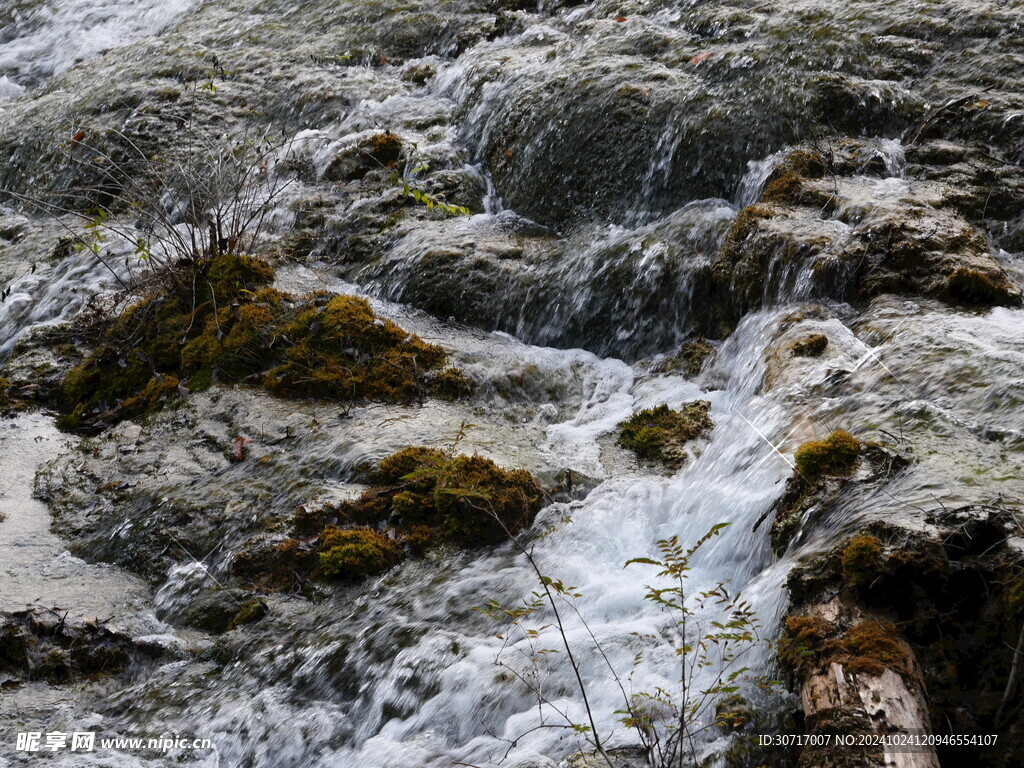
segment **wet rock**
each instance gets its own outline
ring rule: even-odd
[[[190,626],[212,634],[220,634],[230,629],[242,607],[247,604],[248,594],[243,590],[218,587],[210,587],[191,596],[187,601],[161,614],[161,619],[175,624]]]
[[[617,768],[640,768],[649,764],[645,750],[635,747],[626,747],[607,750],[607,754]],[[600,754],[596,752],[582,752],[568,756],[565,764],[567,768],[598,768],[608,765],[608,761]]]
[[[388,131],[366,136],[339,149],[328,163],[322,173],[321,178],[327,181],[352,181],[360,179],[370,172],[378,169],[393,170],[401,154],[403,145],[399,136]]]
[[[484,221],[463,219],[404,230],[385,257],[349,274],[361,282],[367,282],[388,299],[409,303],[441,317],[452,317],[489,330],[506,330],[531,343],[567,347],[581,346],[599,353],[633,358],[669,350],[691,339],[705,317],[694,309],[707,303],[708,259],[717,249],[734,213],[724,202],[715,200],[694,204],[648,226],[631,232],[605,226],[580,232],[567,242],[555,238],[550,231],[516,217],[500,216]]]
[[[772,519],[769,531],[773,551],[779,556],[785,552],[799,531],[810,523],[826,516],[831,508],[841,503],[848,494],[856,493],[860,486],[876,487],[887,482],[910,465],[910,459],[906,454],[878,441],[864,443],[842,430],[834,430],[827,438],[805,442],[796,450],[793,474],[788,478],[782,495],[754,526],[755,531],[767,517]],[[861,460],[862,456],[867,458],[867,467]],[[859,472],[856,478],[851,478],[855,471]]]
[[[811,334],[798,340],[791,345],[792,354],[799,357],[818,357],[823,353],[828,345],[828,337],[823,334]]]
[[[57,400],[63,414],[58,424],[66,429],[92,429],[176,404],[193,391],[206,389],[216,381],[258,383],[275,394],[357,400],[421,400],[435,382],[423,378],[434,371],[440,376],[438,388],[450,399],[471,388],[466,381],[457,387],[453,368],[441,373],[446,356],[439,346],[427,344],[392,322],[376,316],[364,299],[352,296],[334,296],[321,292],[300,299],[268,287],[274,271],[260,259],[229,253],[219,254],[168,272],[153,291],[106,322],[101,342],[82,364],[70,370],[62,381]]]
[[[697,376],[715,349],[708,341],[701,339],[684,342],[675,354],[656,361],[651,369],[653,373],[662,373],[680,371],[686,378],[693,378]]]
[[[267,603],[258,598],[252,598],[243,603],[233,618],[228,626],[229,630],[257,622],[264,618],[269,611]]]
[[[6,213],[0,209],[0,239],[13,242],[20,238],[27,228],[29,224],[29,219],[21,215],[10,213]]]
[[[0,671],[15,675],[16,679],[23,681],[43,680],[56,683],[65,683],[97,675],[120,673],[133,661],[161,655],[151,645],[138,643],[131,638],[95,619],[66,622],[66,612],[32,608],[21,611],[0,613]]]
[[[787,155],[770,175],[759,202],[744,209],[736,217],[712,268],[716,298],[713,306],[720,323],[726,326],[750,309],[775,303],[785,296],[820,297],[862,302],[884,293],[931,296],[956,304],[979,306],[1017,306],[1021,300],[1021,289],[979,230],[948,205],[954,187],[941,182],[910,182],[891,176],[877,181],[860,174],[861,167],[847,159],[832,163],[837,154],[825,156],[798,149]],[[837,175],[841,171],[858,175]]]

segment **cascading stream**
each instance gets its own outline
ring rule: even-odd
[[[195,5],[195,0],[150,0],[136,1],[81,0],[71,3],[59,0],[36,3],[15,2],[12,10],[0,12],[0,102],[19,96],[51,76],[112,49],[140,38],[158,33]]]
[[[822,208],[779,203],[813,248],[769,248],[746,289],[756,298],[729,327],[717,323],[709,277],[740,212],[761,200],[800,126],[789,113],[819,102],[822,79],[778,97],[805,62],[799,45],[766,57],[762,73],[743,42],[780,31],[762,12],[703,18],[704,7],[659,6],[627,17],[606,3],[496,15],[460,1],[422,15],[429,44],[418,48],[400,35],[408,8],[285,2],[49,2],[21,3],[0,19],[0,124],[52,80],[73,93],[89,59],[118,71],[116,46],[143,39],[163,74],[137,91],[159,93],[159,113],[198,95],[207,98],[187,119],[214,119],[228,131],[265,121],[293,139],[277,161],[295,175],[267,220],[266,249],[281,257],[274,287],[297,294],[321,290],[366,296],[378,314],[443,347],[483,390],[469,403],[382,407],[281,399],[243,387],[189,395],[196,422],[165,412],[151,422],[123,423],[93,443],[55,455],[53,430],[33,415],[10,425],[15,447],[40,434],[44,447],[0,456],[0,466],[23,486],[36,463],[53,486],[64,472],[125,454],[156,455],[146,515],[178,520],[235,515],[253,528],[267,505],[283,520],[299,503],[357,495],[353,469],[407,445],[440,444],[463,424],[474,423],[459,450],[480,452],[504,466],[524,466],[552,485],[571,470],[589,492],[547,505],[524,538],[545,575],[576,587],[582,596],[561,613],[599,729],[610,747],[634,746],[637,739],[619,723],[622,694],[609,668],[640,692],[678,686],[677,629],[669,614],[643,597],[655,569],[625,561],[654,554],[658,541],[675,535],[688,545],[717,524],[729,525],[696,556],[686,587],[691,595],[723,582],[749,600],[766,636],[774,636],[787,609],[786,577],[796,560],[830,548],[853,524],[929,503],[948,476],[983,485],[1002,452],[1017,450],[1024,429],[1013,421],[1024,357],[1017,306],[970,314],[930,298],[884,297],[858,310],[841,302],[852,277],[842,249],[914,194],[934,203],[939,193],[919,192],[896,128],[853,125],[870,156],[843,176]],[[409,560],[376,579],[326,589],[313,600],[275,594],[268,617],[215,639],[171,629],[215,585],[232,584],[232,560],[247,529],[155,576],[152,593],[112,565],[97,571],[44,540],[64,572],[21,557],[9,599],[21,601],[36,569],[55,602],[62,573],[82,574],[100,607],[122,592],[135,598],[139,630],[191,655],[140,667],[96,701],[83,694],[60,712],[60,728],[98,728],[109,734],[190,733],[214,740],[216,753],[111,757],[155,768],[188,759],[201,766],[375,768],[465,765],[540,768],[588,747],[559,720],[507,672],[529,645],[496,638],[502,628],[474,609],[492,599],[515,604],[539,587],[530,563],[511,544]],[[838,425],[865,432],[891,427],[896,419],[921,446],[916,466],[890,485],[799,522],[790,544],[773,554],[766,526],[755,528],[786,488],[794,447]],[[34,333],[73,320],[92,296],[111,296],[117,279],[87,251],[60,247],[63,231],[3,209],[2,267],[10,291],[0,309],[0,361]],[[714,426],[676,473],[641,464],[615,444],[618,425],[638,410],[707,399]],[[553,704],[580,724],[588,717],[564,654],[549,654],[536,664]],[[473,216],[428,218],[400,195],[402,181],[473,197]],[[683,342],[705,333],[715,339],[713,358],[694,378],[661,367]],[[384,131],[400,135],[409,156],[361,169],[353,160]],[[244,431],[278,452],[265,475],[231,453]],[[794,702],[743,684],[765,730]],[[696,761],[721,761],[735,736],[712,727],[699,740]],[[537,647],[557,649],[562,640],[546,608],[530,619]],[[797,358],[791,342],[811,332],[828,335],[827,355]],[[21,494],[32,514],[17,519],[19,537],[44,524],[41,503]],[[140,96],[110,121],[116,131],[153,106]],[[747,661],[753,675],[775,671],[773,653],[759,647]],[[104,246],[119,275],[134,253],[111,239]],[[231,75],[206,74],[212,52],[235,58]],[[174,80],[200,61],[209,91]],[[701,46],[733,22],[741,25],[713,55]],[[90,495],[126,479],[104,475],[87,479]],[[124,529],[143,502],[126,496]],[[9,521],[0,521],[0,547],[15,539]],[[978,441],[974,452],[949,448],[965,436]],[[211,506],[248,482],[249,495]],[[891,104],[904,97],[896,85],[881,90]],[[121,547],[119,528],[104,546]],[[309,223],[298,245],[289,236]]]

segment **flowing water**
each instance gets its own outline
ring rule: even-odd
[[[414,95],[394,93],[393,76],[345,61],[336,89],[355,88],[342,116],[305,119],[307,100],[285,98],[271,110],[313,158],[311,190],[343,147],[396,119],[419,139],[419,151],[473,177],[488,189],[483,212],[448,222],[413,224],[378,260],[349,267],[322,243],[307,264],[280,269],[277,285],[293,291],[324,289],[367,295],[377,311],[451,351],[454,361],[480,381],[521,383],[488,389],[471,407],[432,405],[393,418],[362,408],[347,422],[328,406],[308,406],[322,426],[294,445],[259,489],[284,511],[309,493],[349,496],[348,470],[406,444],[449,436],[462,420],[477,423],[462,446],[553,479],[572,469],[593,490],[546,507],[533,528],[536,560],[542,571],[579,589],[578,612],[565,616],[565,631],[580,663],[599,728],[615,747],[634,743],[615,713],[624,703],[609,666],[641,692],[675,685],[672,617],[643,597],[655,569],[624,563],[654,554],[655,542],[675,535],[690,543],[718,523],[730,524],[698,553],[688,586],[693,594],[723,581],[749,599],[769,637],[786,610],[785,576],[793,563],[865,518],[904,516],[955,477],[974,487],[998,485],[985,468],[1024,440],[1019,403],[1024,355],[1019,308],[964,314],[931,302],[882,301],[862,312],[809,290],[810,264],[793,264],[763,308],[746,315],[697,378],[687,379],[652,366],[699,327],[703,311],[700,279],[739,210],[757,199],[785,143],[748,142],[721,173],[709,173],[716,150],[698,146],[697,129],[672,110],[652,115],[652,134],[635,137],[646,162],[625,172],[634,182],[629,195],[610,184],[604,220],[579,221],[576,201],[591,194],[585,163],[620,165],[595,133],[595,159],[566,154],[565,164],[538,170],[574,133],[561,121],[538,127],[524,152],[509,132],[504,106],[530,99],[567,62],[588,62],[616,22],[602,21],[592,5],[555,10],[504,34],[495,33],[455,60],[444,59],[462,44],[444,35],[423,58],[438,74]],[[277,599],[267,620],[232,635],[223,648],[149,669],[100,698],[71,696],[41,727],[151,737],[174,733],[213,739],[215,751],[50,756],[60,765],[347,766],[552,765],[581,746],[567,730],[535,727],[560,707],[577,721],[586,717],[578,689],[561,655],[540,662],[551,705],[546,710],[494,662],[529,649],[525,640],[504,648],[494,623],[472,609],[492,598],[515,603],[538,587],[528,560],[510,545],[482,552],[449,552],[405,564],[372,583],[340,590],[319,600]],[[5,608],[35,601],[83,613],[131,616],[135,635],[174,633],[168,622],[216,580],[229,578],[227,553],[175,566],[154,591],[115,566],[88,565],[64,552],[30,488],[33,471],[63,453],[79,461],[74,446],[62,447],[48,417],[32,414],[1,424],[0,600]],[[136,40],[144,52],[164,29],[176,42],[267,35],[302,35],[298,19],[322,31],[346,22],[338,10],[305,3],[110,2],[47,0],[0,11],[0,100],[24,96],[74,65]],[[795,446],[836,423],[908,432],[923,459],[893,489],[860,497],[801,531],[784,557],[774,557],[758,521],[782,492]],[[11,238],[3,262],[12,292],[0,309],[0,357],[28,332],[73,318],[90,295],[111,291],[113,277],[85,253],[74,251],[30,269],[29,247]],[[515,272],[468,326],[420,312],[421,256],[435,249],[486,246],[499,255],[511,231],[556,253]],[[615,426],[635,411],[664,403],[673,406],[708,399],[715,426],[680,471],[670,475],[640,467],[613,443]],[[153,488],[197,503],[249,481],[221,459],[190,485],[173,486],[174,467]],[[874,201],[906,194],[904,147],[881,131],[875,139],[884,177],[864,180]],[[238,408],[278,427],[308,422],[307,408],[241,393]],[[796,332],[828,331],[830,354],[779,370],[780,351]],[[628,40],[672,47],[681,8],[658,6]],[[616,111],[616,75],[595,70],[585,84],[608,88],[579,109]],[[485,169],[501,136],[519,175],[497,186]],[[787,696],[747,691],[769,729]],[[533,620],[538,648],[561,645],[549,615]],[[725,753],[731,737],[716,732],[698,747],[701,759]],[[530,175],[551,174],[558,199],[527,187]],[[271,222],[277,236],[293,225],[295,209],[283,204]],[[673,174],[687,152],[703,153],[691,178]],[[758,651],[748,662],[760,674],[774,671],[770,653]],[[951,444],[974,439],[976,450],[951,460]],[[324,71],[311,67],[304,82],[323,86]],[[519,128],[526,133],[541,119],[539,108]],[[506,72],[494,63],[513,56],[519,64]],[[317,91],[328,113],[335,92]],[[543,96],[557,99],[563,78]]]
[[[141,2],[94,0],[28,2],[14,1],[0,11],[0,101],[17,96],[51,76],[66,70],[79,62],[93,58],[108,50],[161,30],[194,5],[193,0],[145,0]]]

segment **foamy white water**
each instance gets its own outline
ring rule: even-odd
[[[24,10],[16,10],[12,13],[13,21],[0,31],[0,101],[16,97],[53,75],[58,74],[83,61],[96,57],[105,51],[160,32],[194,4],[196,0],[77,0],[71,3],[60,0],[43,0]]]

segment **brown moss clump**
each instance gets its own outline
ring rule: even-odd
[[[232,573],[241,578],[244,583],[254,588],[269,590],[289,590],[302,585],[312,575],[317,563],[317,553],[311,546],[293,538],[289,538],[276,542],[261,538],[256,538],[248,542],[236,553],[232,562]]]
[[[836,628],[820,616],[788,616],[783,623],[784,637],[778,648],[779,658],[792,669],[806,671],[818,665],[826,640],[836,632]]]
[[[233,572],[255,587],[267,589],[290,589],[316,577],[355,580],[382,573],[409,556],[420,557],[438,545],[474,546],[500,543],[529,526],[545,501],[545,493],[530,473],[522,469],[504,470],[488,459],[420,446],[408,446],[384,458],[366,474],[371,486],[357,499],[310,510],[299,506],[291,524],[294,537],[275,544],[259,538],[238,552],[233,563]]]
[[[619,445],[633,451],[640,459],[663,462],[669,469],[678,469],[686,460],[685,444],[706,434],[713,428],[714,424],[709,415],[710,403],[706,401],[694,401],[685,405],[680,412],[663,405],[637,412],[620,424]]]
[[[981,306],[991,306],[1015,304],[1020,302],[1020,294],[1011,286],[1001,280],[997,281],[990,276],[980,271],[966,267],[959,267],[948,277],[948,290],[951,297],[956,301],[967,304]]]
[[[827,169],[824,161],[819,155],[803,150],[795,150],[780,165],[773,170],[767,181],[761,197],[762,202],[785,204],[795,204],[802,202],[803,180],[808,179],[816,179],[824,176]]]
[[[544,493],[530,473],[522,469],[504,470],[485,457],[463,455],[422,447],[407,447],[383,459],[369,477],[375,485],[357,500],[338,506],[339,514],[363,523],[390,521],[397,526],[401,540],[415,531],[417,548],[424,545],[424,528],[434,531],[434,539],[464,545],[478,545],[496,543],[529,526],[544,502]]]
[[[377,318],[366,300],[357,297],[321,295],[298,307],[294,317],[278,324],[272,331],[274,337],[284,341],[280,364],[269,369],[262,375],[262,384],[271,391],[280,394],[335,398],[345,400],[407,401],[424,394],[420,374],[443,365],[446,355],[440,347],[426,343],[388,320]]]
[[[803,674],[824,670],[834,663],[841,665],[847,672],[876,676],[881,675],[887,668],[900,675],[910,675],[912,665],[909,649],[902,640],[896,626],[890,622],[874,618],[863,621],[844,631],[820,616],[789,616],[784,623],[784,639],[779,648],[779,658],[796,671]]]
[[[805,150],[797,150],[790,153],[782,164],[782,168],[797,173],[805,178],[816,179],[824,177],[828,170],[824,159],[819,154]]]
[[[835,430],[823,440],[810,441],[801,445],[795,453],[796,470],[805,477],[811,479],[825,475],[844,476],[851,474],[856,467],[861,447],[859,440],[844,430]]]
[[[267,287],[274,271],[260,260],[243,255],[221,254],[199,265],[184,266],[181,274],[170,275],[162,286],[112,321],[96,351],[64,377],[58,398],[64,428],[99,426],[156,409],[191,390],[203,389],[215,381],[257,383],[278,395],[398,402],[420,398],[427,393],[427,375],[445,364],[446,355],[439,346],[428,344],[388,320],[376,316],[365,299],[323,293],[298,298]],[[449,391],[455,389],[456,369],[445,369]]]
[[[882,542],[876,537],[870,534],[858,534],[849,541],[842,551],[841,559],[843,578],[847,585],[856,588],[868,585],[876,575],[882,559],[883,549]]]
[[[716,270],[733,267],[744,258],[744,251],[743,244],[754,234],[759,230],[761,222],[771,218],[777,214],[777,210],[767,206],[757,205],[752,205],[743,209],[738,213],[727,234],[721,250],[721,258],[715,266]]]
[[[761,202],[785,204],[795,203],[799,202],[800,194],[803,184],[803,177],[790,170],[785,170],[767,183],[761,196]]]
[[[887,669],[904,676],[911,673],[911,663],[909,650],[901,639],[897,627],[890,622],[879,620],[867,620],[853,627],[840,638],[827,642],[825,648],[826,656],[825,665],[834,662],[841,664],[850,673],[879,676]]]
[[[798,340],[789,347],[794,356],[805,357],[817,357],[821,355],[827,347],[828,343],[828,337],[823,334],[811,334]]]
[[[336,526],[328,526],[320,535],[319,562],[319,571],[324,577],[351,580],[356,580],[382,573],[400,562],[403,558],[402,549],[394,542],[369,528],[343,529]]]
[[[385,167],[390,168],[399,160],[402,148],[402,142],[398,135],[388,130],[371,137],[369,144],[369,151],[372,158]]]

